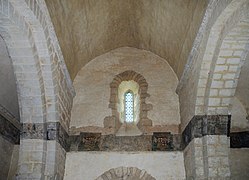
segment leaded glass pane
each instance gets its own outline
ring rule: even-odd
[[[127,92],[125,95],[125,121],[128,122],[133,122],[133,118],[134,106],[133,108],[134,102],[133,102],[134,100],[133,93],[131,92]]]

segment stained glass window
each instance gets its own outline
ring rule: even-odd
[[[134,114],[134,96],[132,92],[130,91],[129,91],[125,93],[125,121],[129,123],[133,122]]]

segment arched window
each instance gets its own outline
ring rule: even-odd
[[[130,123],[134,122],[134,93],[130,90],[128,90],[124,95],[124,99],[125,115],[125,122]]]

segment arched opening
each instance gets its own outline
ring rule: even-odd
[[[119,74],[115,77],[110,85],[111,89],[111,94],[109,107],[112,109],[112,118],[115,117],[115,127],[117,136],[128,136],[141,135],[143,130],[143,126],[152,126],[152,121],[147,118],[148,111],[153,107],[145,102],[146,97],[149,97],[149,94],[147,94],[148,85],[146,81],[143,76],[133,71],[126,71]],[[132,106],[127,106],[127,110],[125,105],[126,105],[125,99],[126,95],[130,95],[126,98],[132,98]],[[129,111],[129,119],[130,120],[126,121],[126,110]],[[127,101],[127,105],[131,105],[131,102]],[[132,113],[132,118],[131,116]]]
[[[109,180],[118,180],[116,179],[125,180],[131,180],[133,179],[140,180],[144,179],[149,180],[155,180],[155,178],[153,177],[144,170],[141,170],[135,167],[120,167],[112,169],[111,169],[107,171],[97,178],[96,180],[104,180],[102,179]]]

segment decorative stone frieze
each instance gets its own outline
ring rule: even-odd
[[[181,135],[176,134],[172,134],[168,132],[159,132],[157,133],[153,133],[152,140],[152,151],[177,151],[182,150],[181,147]]]
[[[178,151],[182,150],[181,147],[181,134],[172,134],[168,132],[163,133],[159,133],[155,133],[152,135],[130,136],[124,136],[106,135],[102,135],[99,133],[81,133],[80,135],[76,135],[70,136],[69,145],[70,143],[70,151]],[[166,145],[162,145],[164,140],[167,141]]]

